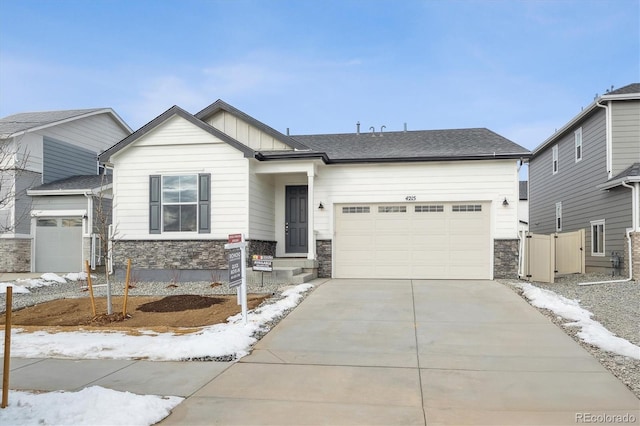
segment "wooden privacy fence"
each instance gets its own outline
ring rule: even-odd
[[[557,233],[547,235],[527,233],[525,238],[524,265],[524,274],[523,278],[529,281],[533,281],[553,283],[556,272],[557,274],[585,273],[585,252],[584,248],[585,236],[585,230],[581,229],[573,232]]]

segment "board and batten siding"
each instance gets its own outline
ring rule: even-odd
[[[611,102],[612,114],[612,176],[619,174],[634,163],[640,162],[640,101]]]
[[[180,117],[175,116],[112,157],[115,168],[113,182],[114,200],[114,215],[113,219],[116,239],[135,240],[150,240],[154,239],[167,240],[226,239],[230,233],[248,233],[248,161],[241,152],[224,142]],[[200,173],[211,173],[211,234],[199,234],[195,232],[165,232],[158,234],[149,234],[149,175],[197,174]]]
[[[603,191],[596,187],[607,181],[605,113],[602,109],[566,133],[558,142],[558,173],[552,174],[552,144],[531,160],[529,167],[529,203],[530,209],[529,228],[532,233],[541,234],[551,234],[555,232],[555,204],[562,202],[562,232],[569,232],[581,229],[586,229],[585,253],[586,257],[585,264],[588,269],[611,267],[609,258],[611,251],[626,253],[623,240],[624,232],[631,222],[630,190],[619,190]],[[590,221],[605,219],[605,240],[606,256],[591,256],[591,238]],[[574,130],[582,126],[582,161],[575,162],[575,151]]]
[[[433,162],[425,163],[398,163],[367,165],[332,165],[319,168],[315,183],[315,203],[323,202],[325,206],[324,212],[317,211],[315,215],[315,227],[318,239],[332,239],[333,231],[332,204],[381,203],[418,203],[466,201],[473,202],[491,202],[491,238],[517,239],[518,207],[518,173],[516,160],[489,160],[484,161]],[[511,204],[505,208],[502,203],[505,197]],[[407,197],[415,197],[415,201],[407,201]]]
[[[208,124],[225,133],[245,145],[255,150],[263,151],[280,150],[284,150],[291,151],[291,147],[277,140],[277,139],[243,120],[225,111],[220,111],[207,120]]]

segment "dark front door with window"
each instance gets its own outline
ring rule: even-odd
[[[307,215],[308,197],[308,186],[286,186],[286,203],[285,226],[285,251],[288,253],[307,253],[308,249],[307,237],[308,235],[308,219]]]

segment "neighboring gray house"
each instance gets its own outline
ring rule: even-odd
[[[640,83],[633,83],[598,97],[563,127],[533,151],[529,167],[529,180],[530,232],[546,234],[586,229],[585,254],[587,271],[626,273],[630,256],[626,235],[630,233],[633,246],[633,272],[636,280],[640,277]],[[622,258],[621,266],[612,270],[612,255]]]
[[[21,113],[0,119],[0,272],[22,272],[26,271],[53,272],[81,271],[82,267],[83,238],[90,238],[92,231],[86,220],[92,216],[86,197],[91,197],[96,187],[95,182],[77,181],[70,187],[66,183],[56,186],[47,186],[57,181],[79,176],[95,176],[99,174],[98,154],[132,132],[126,123],[110,108]],[[73,253],[76,260],[71,263],[55,263],[45,257],[57,253]],[[55,238],[40,238],[46,233],[51,233],[55,223],[59,235]],[[29,190],[44,184],[41,190],[29,194]],[[52,197],[50,192],[54,187],[58,197]],[[80,237],[75,236],[80,231],[70,228],[82,228]],[[40,195],[46,195],[41,199],[32,198]]]

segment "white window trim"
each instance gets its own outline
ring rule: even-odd
[[[558,146],[557,144],[552,147],[552,174],[557,174],[559,170],[559,163]]]
[[[199,192],[198,177],[198,173],[188,173],[174,173],[161,175],[161,180],[160,189],[162,194],[160,214],[161,222],[161,229],[162,233],[183,234],[191,234],[198,233],[199,219],[198,198]],[[193,176],[196,180],[196,201],[183,202],[179,201],[173,202],[165,202],[164,191],[164,186],[165,178],[170,177],[182,177],[185,176]],[[192,205],[196,207],[196,217],[195,230],[191,231],[184,231],[180,230],[174,231],[168,231],[164,229],[165,225],[164,221],[165,217],[164,210],[165,206],[172,206],[170,205],[181,206]]]
[[[583,152],[583,142],[582,127],[579,127],[574,133],[574,143],[575,149],[574,147],[575,155],[575,162],[577,163],[581,161],[583,157],[584,153]],[[579,156],[578,154],[579,151]]]
[[[606,234],[605,219],[598,220],[592,221],[590,223],[591,239],[590,243],[591,247],[591,255],[597,257],[604,257],[606,253],[606,247],[605,240]],[[594,253],[593,248],[594,244],[594,238],[595,236],[592,227],[602,225],[602,243],[601,252]]]
[[[562,202],[559,202],[555,204],[555,228],[556,232],[561,232],[562,230],[563,219],[562,216]]]

